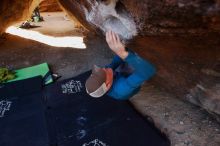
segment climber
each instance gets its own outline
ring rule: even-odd
[[[95,65],[90,76],[87,80],[85,85],[87,93],[91,96],[96,98],[101,97],[106,94],[115,99],[121,100],[125,100],[131,97],[139,91],[140,87],[145,81],[150,79],[155,73],[155,67],[150,63],[139,56],[131,50],[126,48],[124,44],[121,41],[118,35],[114,32],[110,30],[106,32],[106,40],[110,48],[116,55],[113,59],[111,64],[105,66],[105,67],[101,68]]]

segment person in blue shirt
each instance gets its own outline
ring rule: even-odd
[[[124,44],[121,41],[118,35],[114,32],[110,30],[106,32],[106,40],[108,44],[110,49],[116,54],[111,63],[102,68],[95,66],[94,67],[90,76],[87,80],[85,85],[87,93],[91,96],[97,98],[101,97],[106,94],[111,97],[115,99],[122,100],[126,100],[128,99],[138,92],[141,86],[144,82],[148,80],[155,74],[156,70],[153,64],[148,61],[143,59],[139,55],[132,51],[126,48]]]

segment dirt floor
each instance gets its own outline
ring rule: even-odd
[[[75,29],[76,25],[72,20],[70,20],[68,15],[63,12],[54,12],[52,13],[44,13],[40,14],[43,16],[44,21],[35,23],[31,23],[37,27],[31,30],[34,30],[40,32],[43,34],[54,36],[70,36],[68,35],[75,36],[82,36],[82,33],[83,29],[81,28],[76,28]]]
[[[41,26],[30,30],[38,31],[45,35],[56,36],[83,36],[86,49],[82,49],[59,47],[54,47],[31,40],[8,34],[4,35],[0,40],[0,67],[7,67],[14,69],[25,67],[45,62],[47,62],[55,73],[62,75],[61,80],[67,78],[77,75],[90,69],[95,64],[102,66],[110,62],[113,55],[109,49],[104,39],[85,32],[80,28],[74,28],[74,22],[65,20],[64,17],[65,13],[42,13],[45,21],[34,24],[39,26]],[[131,100],[137,110],[139,111],[150,120],[155,123],[156,126],[169,137],[173,146],[220,146],[220,125],[204,110],[189,103],[182,101],[163,91],[150,83],[146,83],[143,87],[141,91],[134,97]]]

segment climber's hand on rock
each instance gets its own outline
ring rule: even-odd
[[[106,34],[106,40],[111,50],[117,54],[120,58],[124,59],[128,56],[128,52],[125,50],[125,46],[121,41],[118,35],[119,34],[117,34],[114,32],[110,30],[111,31],[107,31]]]

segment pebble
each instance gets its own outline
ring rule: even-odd
[[[184,125],[184,122],[182,121],[179,122],[181,123],[179,124]]]

